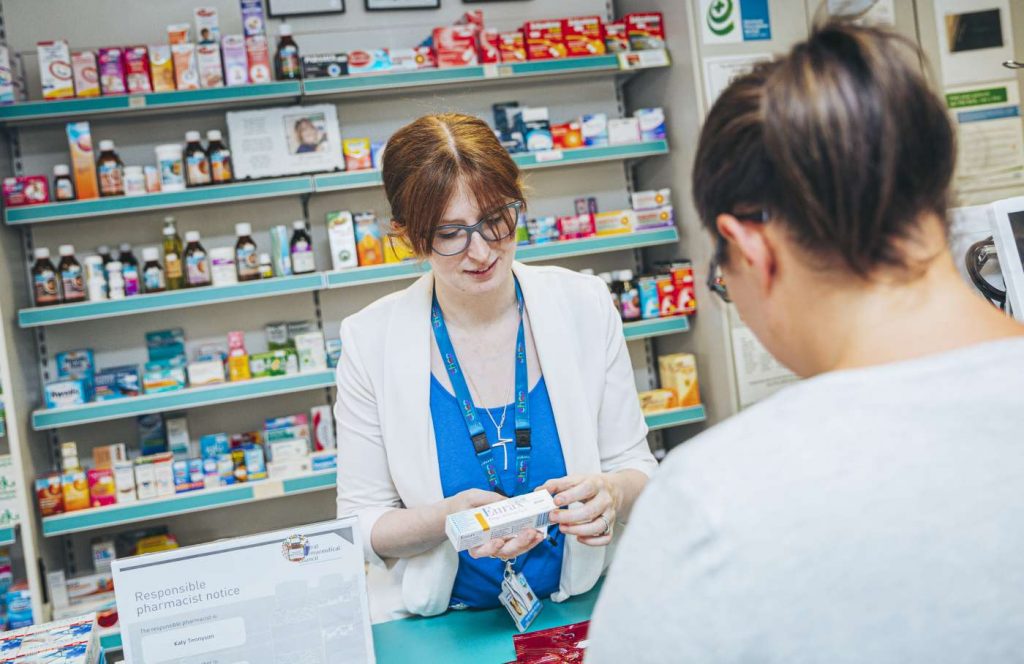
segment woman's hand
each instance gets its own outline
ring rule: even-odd
[[[465,490],[443,501],[445,516],[472,509],[503,500],[506,498],[499,493],[474,488]]]
[[[496,538],[480,546],[469,550],[469,554],[474,558],[495,557],[504,560],[510,560],[530,550],[545,539],[545,535],[534,529],[528,529],[519,533],[516,537],[508,538]],[[477,489],[468,489],[453,496],[445,501],[448,514],[471,509],[503,500],[506,498],[498,493]]]
[[[573,475],[562,478],[549,480],[542,487],[551,493],[558,507],[571,506],[567,509],[559,509],[551,513],[551,522],[559,525],[560,530],[563,534],[576,536],[581,543],[592,546],[605,546],[611,542],[614,525],[623,501],[623,493],[613,474],[608,472],[588,475]]]

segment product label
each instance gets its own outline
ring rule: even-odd
[[[159,161],[161,181],[163,187],[170,187],[179,186],[184,185],[182,160],[178,159],[163,159]]]
[[[146,269],[143,276],[144,280],[144,285],[146,292],[157,292],[165,289],[164,275],[163,270],[158,266],[154,266]],[[175,262],[178,267],[180,277],[180,262]]]
[[[65,201],[72,200],[75,198],[73,186],[70,180],[62,178],[56,181],[54,192],[56,201]]]
[[[236,249],[236,260],[238,276],[243,279],[253,279],[259,277],[259,267],[258,256],[255,245],[246,245]]]
[[[120,195],[124,193],[124,187],[123,168],[115,162],[111,161],[100,162],[97,169],[99,178],[100,190],[102,195]]]
[[[210,155],[210,165],[213,183],[222,183],[231,182],[233,178],[232,167],[230,157],[230,152],[227,150],[220,150]]]
[[[190,185],[196,185],[209,184],[211,181],[210,164],[205,154],[197,152],[189,155],[186,158],[187,180]]]
[[[196,251],[191,253],[186,253],[186,277],[188,285],[193,286],[206,285],[211,282],[211,276],[209,270],[209,264],[205,252]]]
[[[641,317],[640,299],[638,291],[635,287],[622,292],[620,303],[623,320],[635,320]]]
[[[177,254],[171,253],[165,254],[165,261],[166,279],[180,279],[183,275],[182,266],[180,258]]]
[[[82,268],[78,266],[70,266],[61,272],[61,281],[63,288],[64,296],[66,301],[75,301],[85,299],[85,293]]]
[[[286,78],[296,78],[300,76],[300,63],[297,48],[293,46],[284,46],[278,52],[278,57],[282,76]]]
[[[293,273],[298,274],[311,272],[315,271],[315,264],[314,255],[309,244],[303,241],[294,245],[291,255]]]
[[[126,296],[138,295],[140,291],[140,285],[138,269],[136,266],[129,265],[125,265],[123,269],[123,273],[124,289]]]
[[[34,274],[33,279],[36,304],[42,305],[60,302],[57,278],[55,273],[48,270],[39,274]]]

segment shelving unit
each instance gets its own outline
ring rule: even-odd
[[[10,546],[16,542],[16,529],[13,527],[7,527],[5,528],[0,528],[0,546]]]

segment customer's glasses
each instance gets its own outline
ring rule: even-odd
[[[725,237],[716,231],[716,247],[711,259],[708,270],[707,283],[708,289],[716,294],[726,303],[732,303],[720,267],[725,258],[726,242]],[[737,214],[733,215],[737,220],[763,223],[769,221],[769,214],[766,208],[757,213]]]
[[[434,252],[443,256],[453,256],[463,253],[468,249],[474,233],[479,233],[484,240],[491,243],[499,242],[506,239],[515,232],[519,214],[523,206],[523,201],[516,200],[489,213],[472,226],[449,224],[438,226],[433,237],[431,247]]]

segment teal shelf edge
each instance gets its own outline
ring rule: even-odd
[[[23,309],[18,312],[18,324],[23,328],[66,323],[190,307],[312,291],[322,289],[326,283],[323,274],[316,273],[247,282],[224,286],[177,290],[116,300],[108,300]]]
[[[121,634],[119,633],[113,633],[102,635],[100,638],[100,645],[103,650],[109,653],[109,652],[120,651],[122,648],[122,643]]]
[[[528,262],[561,258],[665,244],[675,243],[680,240],[676,228],[666,228],[649,231],[640,231],[618,235],[603,236],[574,240],[570,240],[523,246],[517,249],[517,260]]]
[[[641,158],[665,154],[669,152],[667,140],[657,140],[644,142],[620,145],[554,150],[536,153],[518,153],[511,155],[521,169],[528,170],[557,167],[569,164],[590,163]]]
[[[359,91],[408,88],[422,86],[479,81],[487,78],[485,67],[477,66],[425,69],[415,71],[374,74],[358,74],[332,79],[316,79],[303,81],[303,93],[308,96],[317,96]]]
[[[32,415],[32,427],[37,431],[183,409],[200,407],[328,387],[334,384],[334,370],[328,370],[289,376],[255,379],[247,381],[184,389],[176,391],[53,409],[35,410]]]
[[[703,405],[673,409],[651,414],[645,416],[649,430],[656,430],[706,421],[706,412]]]
[[[369,284],[408,278],[415,278],[429,271],[429,264],[417,261],[406,261],[406,262],[367,267],[362,267],[326,273],[327,288],[337,288]]]
[[[82,117],[124,112],[137,112],[149,110],[212,104],[224,104],[232,102],[256,102],[264,99],[268,100],[302,96],[302,87],[298,81],[285,81],[265,84],[129,95],[105,96],[88,98],[22,102],[0,107],[0,122],[11,123],[45,119],[72,120]]]
[[[313,184],[315,192],[325,192],[377,187],[382,185],[381,174],[379,170],[366,170],[360,171],[317,175],[313,177]]]
[[[16,540],[15,527],[7,527],[5,528],[0,528],[0,546],[6,546],[13,545]]]
[[[336,485],[336,472],[332,470],[280,480],[271,479],[211,489],[205,489],[162,498],[71,512],[43,518],[43,535],[49,537],[115,526],[253,502],[332,488]]]
[[[689,321],[686,316],[675,316],[628,323],[623,324],[625,339],[630,340],[637,340],[664,335],[687,332],[690,328]]]
[[[5,222],[9,225],[17,225],[132,213],[188,206],[195,206],[253,199],[313,193],[312,179],[307,176],[300,176],[186,189],[182,191],[155,193],[138,196],[124,196],[60,203],[50,203],[4,209]]]
[[[618,71],[620,67],[618,56],[614,54],[592,56],[552,59],[499,65],[499,76],[503,77],[582,73],[594,71]]]

